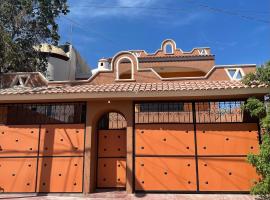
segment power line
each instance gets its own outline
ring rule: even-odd
[[[106,5],[108,6],[104,5],[91,4],[82,6],[77,6],[75,7],[90,8],[97,8],[112,9],[110,8],[119,9],[140,9],[157,10],[161,10],[183,12],[189,12],[190,10],[182,8],[177,8],[161,7],[153,7],[137,6],[116,6]]]
[[[78,6],[76,7],[91,8],[112,9],[140,9],[157,10],[161,10],[177,12],[189,12],[193,10],[183,8],[179,8],[159,7],[154,7],[134,6],[114,6],[98,5],[95,4],[91,5]],[[270,20],[267,20],[255,17],[249,16],[242,14],[238,11],[231,11],[219,8],[211,7],[210,6],[199,3],[199,4],[192,0],[186,0],[193,4],[213,12],[217,13],[221,13],[233,16],[236,16],[244,19],[247,20],[255,21],[263,23],[270,24]],[[270,12],[260,12],[246,11],[247,12],[252,12],[252,14],[270,14]],[[244,12],[246,12],[245,11],[241,11]]]
[[[97,35],[101,38],[103,38],[103,39],[108,41],[114,44],[115,45],[119,45],[117,44],[113,41],[102,34],[100,32],[94,31],[91,29],[90,31],[90,29],[86,27],[74,20],[67,17],[63,15],[62,17],[73,24],[77,26],[75,27],[77,27],[84,31],[87,29],[88,31],[93,33]]]
[[[237,12],[230,11],[223,9],[219,8],[211,7],[205,4],[197,3],[196,1],[192,0],[186,0],[186,1],[198,6],[202,8],[204,8],[211,11],[225,14],[235,16],[237,16],[244,19],[249,20],[260,22],[268,24],[270,24],[270,20],[267,20],[253,17],[241,14]]]

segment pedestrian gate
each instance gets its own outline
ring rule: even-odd
[[[97,183],[97,188],[126,188],[126,120],[120,113],[111,112],[106,114],[101,118],[99,122],[98,133],[98,144]]]

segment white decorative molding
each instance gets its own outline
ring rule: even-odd
[[[23,75],[16,75],[12,81],[10,87],[13,87],[17,85],[25,87],[28,83],[30,79],[30,75],[29,74],[25,74]]]
[[[133,53],[136,57],[140,57],[141,56],[141,52],[135,52]]]
[[[232,80],[241,80],[245,75],[244,71],[240,68],[225,68],[225,70],[227,74],[231,81]],[[231,74],[230,71],[234,71],[235,70],[234,74]],[[240,73],[241,78],[237,78]]]
[[[208,53],[206,49],[202,48],[200,49],[198,49],[199,55],[208,55]]]
[[[126,56],[122,56],[124,57],[121,57],[117,60],[116,65],[116,80],[122,80],[120,81],[125,80],[123,81],[128,80],[134,80],[134,66],[133,61],[130,57]],[[131,63],[131,79],[120,79],[119,76],[119,65],[122,60],[123,60],[126,59],[130,61]]]

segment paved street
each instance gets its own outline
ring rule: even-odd
[[[231,195],[209,194],[134,194],[130,195],[125,193],[126,192],[120,191],[122,192],[106,192],[91,194],[85,197],[80,194],[51,194],[48,196],[36,196],[36,194],[22,194],[24,195],[18,194],[0,195],[0,200],[4,199],[33,200],[61,200],[90,199],[100,199],[104,200],[108,199],[112,200],[113,199],[125,199],[129,200],[136,199],[147,199],[156,200],[160,199],[165,200],[163,199],[174,200],[178,199],[183,200],[230,200],[234,199],[239,200],[254,200],[255,198],[250,195]]]

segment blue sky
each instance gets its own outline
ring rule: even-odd
[[[68,0],[71,12],[65,17],[59,19],[60,26],[61,44],[70,40],[75,47],[92,68],[96,68],[98,59],[104,57],[111,57],[121,50],[139,49],[143,49],[150,53],[157,50],[164,39],[170,38],[175,40],[178,47],[185,51],[189,51],[195,47],[210,47],[213,53],[216,57],[216,64],[240,64],[249,63],[261,64],[270,59],[270,0],[102,0]]]

